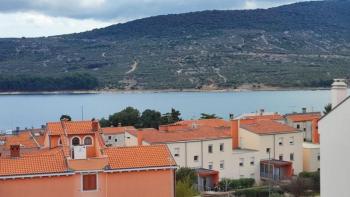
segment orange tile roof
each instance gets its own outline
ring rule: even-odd
[[[142,133],[143,140],[149,143],[161,143],[170,142],[183,141],[206,140],[213,139],[230,138],[231,136],[230,127],[214,127],[202,126],[198,126],[195,128],[188,128],[183,130],[171,131],[159,131],[155,129],[136,131],[129,131],[127,132],[137,137],[138,133],[138,132]]]
[[[280,123],[272,120],[257,120],[255,123],[241,124],[240,127],[247,130],[260,135],[268,134],[272,134],[287,133],[299,132],[298,130],[285,124]]]
[[[255,115],[245,116],[244,119],[250,119],[265,120],[282,120],[284,119],[282,115],[278,114],[274,114],[270,115]]]
[[[68,134],[90,134],[95,132],[92,129],[92,121],[62,121],[60,122],[51,122],[47,123],[47,130],[49,133],[49,135],[58,135],[65,134],[65,132]]]
[[[321,117],[321,113],[319,112],[316,112],[314,113],[295,114],[288,114],[284,116],[289,120],[293,121],[294,122],[301,122],[312,121],[314,119],[319,119]]]
[[[223,126],[228,127],[230,126],[230,122],[226,120],[222,119],[200,119],[198,120],[186,120],[174,123],[175,124],[171,124],[168,126],[173,125],[184,125],[191,126],[192,124],[196,124],[202,126],[220,127]]]
[[[126,126],[128,127],[107,127],[101,128],[102,133],[105,134],[116,134],[123,133],[127,130],[136,130],[135,127],[131,126]]]
[[[55,173],[59,173],[68,171],[68,170],[63,153],[62,149],[53,149],[46,152],[39,151],[35,153],[24,155],[18,158],[0,158],[0,176],[5,176],[31,174],[40,174]]]
[[[166,145],[151,145],[149,146],[141,146],[113,148],[109,148],[105,149],[105,152],[108,156],[109,165],[111,169],[120,169],[139,168],[156,167],[173,166],[177,165]]]
[[[36,137],[32,135],[30,131],[27,131],[23,132],[18,133],[20,134],[14,135],[9,135],[5,137],[5,143],[4,145],[5,149],[10,149],[10,146],[13,145],[21,145],[21,148],[36,148],[40,147],[40,144],[37,144],[35,140],[32,138],[36,138]]]

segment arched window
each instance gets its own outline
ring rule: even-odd
[[[75,136],[72,140],[72,144],[73,146],[77,146],[80,145],[80,138],[76,137]]]
[[[62,141],[61,138],[59,138],[58,143],[58,145],[62,145]]]
[[[92,138],[90,136],[86,136],[84,139],[84,145],[92,145]]]

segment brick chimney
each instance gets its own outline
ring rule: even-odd
[[[232,145],[232,149],[236,149],[239,148],[239,120],[231,120],[231,129]]]
[[[318,119],[316,118],[312,120],[312,142],[315,144],[319,144],[319,139],[318,124]]]
[[[20,145],[11,145],[10,148],[10,153],[11,157],[16,158],[16,157],[20,157]]]
[[[91,124],[92,124],[92,131],[97,132],[98,132],[99,128],[99,122],[97,120],[93,120]]]
[[[140,131],[138,131],[137,134],[138,145],[141,146],[142,145],[143,137],[143,133]]]

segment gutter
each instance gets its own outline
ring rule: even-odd
[[[109,173],[118,172],[125,172],[140,171],[157,170],[162,170],[175,169],[179,168],[176,166],[165,166],[161,167],[157,167],[135,168],[128,168],[120,169],[104,170],[103,172]]]
[[[0,180],[12,179],[16,179],[20,178],[24,179],[25,178],[44,177],[61,176],[68,176],[76,174],[73,172],[66,172],[64,173],[57,173],[43,174],[39,174],[23,175],[6,176],[0,176]]]

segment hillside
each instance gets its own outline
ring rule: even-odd
[[[331,79],[337,77],[350,77],[350,1],[320,1],[299,3],[268,9],[233,11],[208,11],[150,17],[87,32],[74,34],[40,38],[0,39],[0,91],[33,90],[56,90],[110,88],[127,89],[140,89],[229,88],[234,88],[244,84],[264,85],[282,87],[318,87],[329,86]]]

